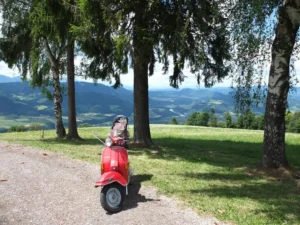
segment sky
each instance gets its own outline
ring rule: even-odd
[[[156,63],[154,73],[153,75],[149,77],[149,90],[166,89],[173,89],[169,84],[169,79],[170,73],[173,70],[172,65],[172,60],[170,63],[169,74],[163,75],[162,64]],[[204,88],[203,84],[198,85],[196,79],[195,75],[190,73],[189,68],[185,68],[183,72],[187,77],[183,83],[179,87],[179,89],[188,88]],[[17,69],[9,69],[6,63],[0,60],[0,75],[3,75],[11,77],[15,76],[19,76],[19,73]],[[121,80],[123,87],[129,89],[133,89],[133,70],[130,68],[128,74],[121,75]],[[230,87],[232,80],[228,78],[229,79],[224,79],[222,83],[218,83],[213,86],[216,87]],[[263,75],[264,75],[264,80],[267,84],[268,79],[269,65],[267,65]],[[300,67],[300,61],[295,61],[295,67],[297,75],[299,79]],[[84,80],[83,78],[76,78],[77,81],[93,82],[93,80],[91,79]],[[79,65],[81,59],[77,58],[75,61],[75,64]],[[107,85],[112,85],[107,82],[99,81],[97,82]]]
[[[163,75],[162,64],[156,63],[155,68],[154,74],[149,79],[149,89],[172,89],[169,84],[169,79],[170,73]],[[205,86],[202,84],[198,85],[196,79],[195,75],[190,73],[188,68],[185,68],[183,72],[187,77],[183,83],[179,87],[179,89],[186,88],[202,88]],[[125,88],[129,89],[133,89],[133,70],[130,68],[128,74],[121,75],[121,82]],[[11,77],[20,75],[17,69],[13,70],[8,68],[7,64],[0,60],[0,75],[3,75]],[[222,83],[218,83],[213,86],[215,87],[230,87],[232,80],[230,79],[223,79]],[[268,78],[269,65],[267,65],[265,69],[264,76],[264,80],[267,84]],[[295,68],[299,78],[300,66],[300,60],[295,63]],[[172,60],[170,60],[169,72],[172,72],[173,68]],[[91,79],[85,80],[78,78],[75,79],[79,81],[94,82]],[[75,64],[79,65],[80,61],[80,56],[75,60]],[[103,82],[99,80],[98,82],[107,85],[112,85],[107,82]],[[1,25],[1,13],[0,11],[0,27]],[[275,17],[274,15],[270,17]],[[0,34],[1,37],[1,31]]]
[[[163,75],[162,64],[156,63],[155,68],[154,74],[150,77],[149,78],[149,90],[162,89],[172,89],[169,84],[169,79],[170,73],[168,74]],[[180,85],[179,89],[188,88],[199,88],[199,84],[198,86],[195,75],[190,73],[188,68],[185,68],[183,72],[184,72],[185,77],[186,75],[187,77],[184,82]],[[0,61],[0,75],[3,75],[11,77],[20,75],[17,69],[9,69],[7,65],[7,64],[2,61]],[[131,69],[130,68],[128,74],[121,75],[121,81],[124,87],[128,89],[133,89],[133,70]],[[224,82],[215,85],[214,87],[230,87],[231,83],[231,79],[225,79]],[[86,80],[78,78],[75,80],[81,81],[92,82],[94,81],[90,79]],[[99,80],[98,83],[101,83],[107,85],[112,85],[107,82],[103,82]],[[75,62],[78,66],[80,60],[76,59]],[[171,61],[169,71],[171,72],[173,68],[172,69]],[[200,88],[204,88],[204,85],[200,84]]]

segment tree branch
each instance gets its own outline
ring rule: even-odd
[[[51,65],[55,65],[57,60],[56,59],[53,54],[50,48],[48,41],[46,37],[44,37],[44,41],[46,49],[47,54],[49,59],[51,63]]]
[[[67,45],[62,45],[59,50],[57,58],[58,62],[66,50],[67,49]]]

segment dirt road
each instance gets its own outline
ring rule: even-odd
[[[99,195],[100,189],[94,187],[94,182],[99,176],[98,166],[76,160],[69,159],[61,155],[18,145],[13,145],[0,141],[0,224],[11,225],[32,224],[45,225],[74,224],[82,225],[89,224],[96,225],[101,224],[110,225],[122,225],[126,224],[130,225],[167,224],[222,224],[213,218],[205,218],[199,217],[193,210],[179,208],[174,200],[157,194],[154,188],[141,186],[135,179],[129,189],[129,195],[125,201],[124,206],[124,210],[116,214],[107,214],[101,207],[99,203]]]

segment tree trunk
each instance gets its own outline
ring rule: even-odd
[[[300,5],[300,1],[294,0],[285,1],[283,6],[281,6],[278,12],[279,17],[276,31],[276,35],[272,47],[272,60],[269,77],[268,93],[267,98],[265,114],[264,140],[262,165],[269,168],[276,168],[288,166],[285,150],[285,115],[290,77],[289,72],[290,60],[299,26],[300,12],[299,14]]]
[[[76,117],[75,88],[75,81],[74,52],[74,40],[73,40],[69,38],[68,40],[67,53],[67,68],[68,88],[68,133],[67,138],[74,139],[81,139],[78,134],[77,127]]]
[[[59,71],[58,66],[56,67],[52,66],[51,69],[53,76],[53,84],[54,92],[53,96],[54,106],[55,124],[57,137],[59,138],[63,138],[66,136],[66,132],[63,124],[62,117],[62,106],[61,108],[62,96],[60,83],[59,76]]]
[[[134,54],[133,61],[134,59],[134,142],[147,145],[152,145],[153,143],[151,137],[149,121],[149,109],[148,86],[148,65],[150,60],[150,56],[151,50],[149,50],[147,43],[144,43],[142,34],[141,30],[145,27],[145,19],[142,17],[145,17],[142,12],[144,10],[139,10],[141,11],[136,12],[135,19],[134,36],[133,40]]]

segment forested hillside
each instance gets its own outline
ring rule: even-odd
[[[235,103],[232,97],[230,88],[214,88],[210,89],[190,89],[158,90],[149,92],[150,100],[150,123],[169,123],[173,117],[180,123],[185,123],[190,115],[194,112],[202,112],[214,109],[215,113],[219,120],[223,120],[223,116],[225,112],[233,112]],[[41,92],[39,88],[31,88],[28,82],[12,82],[10,83],[0,83],[0,131],[6,131],[9,126],[16,125],[25,125],[31,123],[40,123],[46,125],[47,128],[54,128],[53,115],[53,102],[47,99]],[[115,115],[120,114],[128,115],[132,123],[133,115],[133,91],[122,88],[115,89],[109,86],[84,82],[76,82],[76,97],[78,120],[78,125],[84,123],[88,123],[92,125],[106,125],[110,123]],[[295,111],[300,110],[300,89],[298,92],[291,94],[289,100],[291,111]],[[63,99],[63,112],[65,123],[67,123],[66,119],[68,114],[67,107],[68,98],[65,92]],[[258,115],[263,113],[264,108],[262,106],[257,108],[252,108],[252,111]]]

